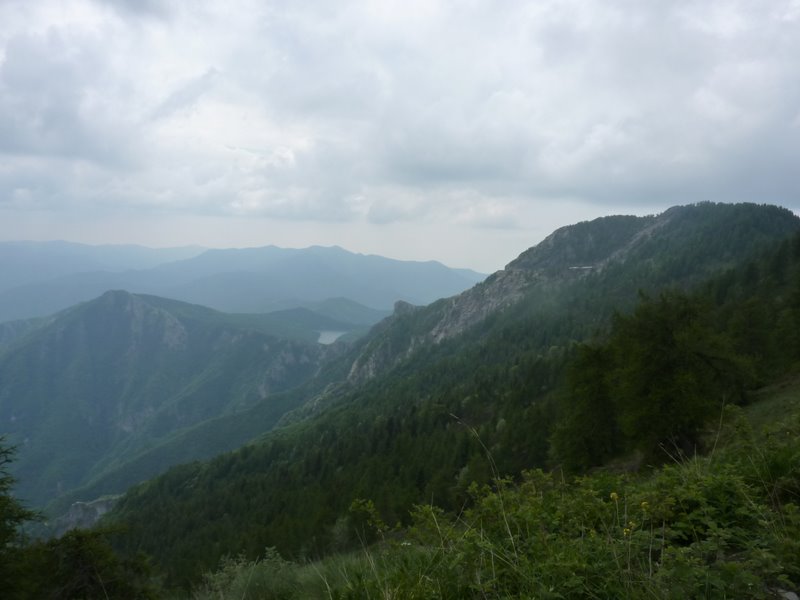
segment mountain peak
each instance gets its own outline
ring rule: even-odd
[[[655,217],[617,216],[608,216],[559,228],[537,245],[525,251],[507,266],[507,270],[520,269],[549,275],[574,267],[594,266],[607,259],[616,251],[633,240],[636,235],[653,223]]]
[[[105,303],[110,303],[131,302],[135,297],[135,295],[125,290],[119,289],[117,290],[109,290],[105,292],[97,298],[97,301]]]
[[[372,340],[354,363],[350,373],[350,381],[358,381],[369,378],[407,358],[414,349],[459,335],[494,314],[509,309],[525,300],[525,307],[534,313],[558,303],[558,299],[568,287],[608,277],[607,269],[625,266],[628,278],[609,284],[609,293],[621,293],[622,287],[634,294],[638,288],[649,286],[686,285],[748,256],[764,245],[800,231],[800,219],[786,209],[766,205],[701,203],[674,207],[656,216],[608,216],[560,228],[499,271],[468,290],[419,310],[417,330],[405,333],[405,344],[397,344],[398,336]],[[396,319],[394,328],[409,327],[408,323]]]
[[[398,316],[400,315],[409,314],[415,311],[418,307],[408,302],[401,300],[395,301],[394,307],[393,314]]]
[[[49,500],[68,490],[90,483],[97,472],[116,472],[104,484],[113,493],[125,490],[120,481],[134,483],[141,474],[136,451],[153,450],[147,468],[152,475],[181,456],[189,460],[208,450],[191,447],[160,451],[156,444],[167,443],[175,432],[254,405],[311,377],[325,352],[318,344],[274,337],[258,330],[250,315],[227,315],[194,305],[116,290],[57,314],[31,334],[18,341],[12,351],[0,352],[0,420],[6,432],[25,445],[17,465],[22,492],[37,503]],[[227,450],[259,432],[248,433],[229,432],[220,442]],[[43,470],[40,465],[63,460],[64,469]],[[280,403],[274,412],[263,416],[270,424],[282,414]],[[113,453],[117,462],[97,463],[107,453]],[[64,415],[64,419],[42,418],[46,415]]]

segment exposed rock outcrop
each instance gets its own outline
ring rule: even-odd
[[[437,344],[465,333],[491,316],[514,306],[524,299],[534,307],[556,298],[559,289],[580,279],[601,274],[610,266],[631,260],[647,262],[657,245],[661,256],[672,243],[681,248],[688,230],[694,231],[690,234],[702,239],[704,230],[714,230],[713,219],[725,218],[724,211],[736,216],[735,211],[702,204],[672,208],[657,216],[619,216],[605,217],[560,228],[479,284],[455,296],[413,310],[401,303],[395,307],[395,312],[381,328],[374,329],[368,342],[353,362],[347,380],[352,383],[361,383],[396,366],[426,344]],[[785,221],[788,215],[778,215]]]
[[[68,511],[57,519],[49,523],[50,528],[53,535],[59,536],[72,529],[79,528],[84,529],[89,528],[96,524],[103,515],[110,511],[116,502],[121,496],[117,495],[109,495],[87,502],[76,502],[71,505]]]

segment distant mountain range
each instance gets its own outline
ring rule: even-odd
[[[149,269],[164,263],[191,258],[205,251],[202,247],[151,248],[133,245],[90,245],[59,241],[36,242],[32,241],[18,241],[16,242],[0,242],[0,292],[29,284],[37,283],[80,273],[104,271],[114,272]]]
[[[353,254],[339,248],[282,249],[273,247],[242,250],[206,251],[197,248],[158,250],[135,247],[96,247],[57,243],[0,243],[0,258],[8,268],[0,302],[7,317],[38,316],[0,322],[0,431],[21,447],[17,465],[21,494],[38,506],[83,488],[86,493],[120,492],[136,481],[155,475],[171,464],[208,456],[235,447],[269,428],[300,401],[283,394],[272,404],[275,393],[295,387],[317,373],[325,358],[342,352],[340,348],[321,346],[360,335],[392,311],[359,304],[354,297],[382,307],[402,298],[425,301],[468,287],[480,274],[449,269],[438,263],[413,263]],[[172,298],[184,296],[239,310],[233,314]],[[171,298],[123,291],[116,286],[137,290],[164,290]],[[241,312],[250,307],[268,312]],[[64,303],[83,302],[62,310]]]
[[[286,249],[270,246],[259,248],[208,250],[197,248],[153,249],[125,246],[88,246],[66,243],[0,242],[0,322],[46,316],[83,301],[92,299],[109,290],[121,289],[199,304],[227,312],[260,313],[299,307],[311,307],[335,298],[344,298],[380,311],[389,310],[398,299],[419,305],[458,293],[484,278],[482,274],[464,269],[451,269],[437,262],[400,261],[372,255],[355,254],[338,247],[313,247],[302,249]]]

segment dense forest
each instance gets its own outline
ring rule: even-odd
[[[365,543],[358,551],[334,554],[317,561],[287,561],[273,548],[267,548],[254,560],[242,555],[229,557],[193,587],[192,597],[200,600],[224,598],[578,598],[790,598],[800,579],[800,512],[797,507],[800,483],[796,466],[800,457],[800,385],[794,380],[761,393],[745,411],[729,405],[705,438],[710,447],[707,455],[671,459],[667,465],[638,473],[624,472],[614,466],[574,478],[558,471],[526,470],[514,481],[500,478],[485,486],[471,486],[468,505],[453,513],[426,502],[411,509],[410,525],[400,529],[386,525],[370,501],[355,501],[350,508],[351,525]]]
[[[128,491],[106,523],[118,529],[109,536],[122,557],[106,555],[115,568],[132,570],[145,589],[191,590],[198,597],[624,597],[761,597],[800,585],[800,529],[796,386],[764,394],[756,391],[776,382],[790,382],[800,363],[800,236],[795,216],[773,207],[705,205],[678,208],[666,219],[607,218],[561,230],[508,266],[532,274],[520,301],[494,312],[461,333],[403,352],[448,309],[445,302],[397,313],[324,373],[329,380],[356,356],[401,348],[378,375],[337,387],[285,421],[285,426],[210,462],[185,464]],[[142,551],[153,559],[153,580],[136,558]],[[29,515],[11,516],[12,528]],[[16,549],[23,558],[31,548],[23,544]]]

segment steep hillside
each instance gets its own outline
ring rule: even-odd
[[[303,382],[317,371],[324,352],[320,345],[286,340],[262,334],[253,324],[197,306],[124,292],[108,292],[99,298],[58,315],[53,321],[19,340],[0,353],[0,421],[3,433],[20,446],[16,470],[20,496],[39,506],[136,458],[138,454],[213,417],[240,412],[260,402],[269,404],[274,394]],[[184,453],[171,459],[165,455],[161,469],[176,461],[196,458]],[[120,492],[135,480],[123,479],[114,491]],[[243,443],[246,438],[232,437],[231,443]]]
[[[255,559],[231,558],[191,587],[192,600],[239,598],[249,594],[290,599],[350,597],[355,589],[363,597],[432,598],[630,598],[793,598],[800,585],[800,519],[795,508],[800,486],[800,473],[791,459],[800,453],[800,384],[796,378],[757,392],[745,411],[731,406],[715,420],[713,452],[634,475],[609,468],[573,478],[558,472],[528,471],[516,482],[504,481],[473,490],[470,505],[450,515],[427,503],[413,509],[411,526],[398,529],[383,521],[369,502],[358,502],[339,531],[357,530],[365,541],[364,547],[311,561],[293,561],[268,550]]]
[[[421,308],[402,304],[347,356],[328,366],[345,378],[314,397],[287,422],[292,424],[266,435],[259,442],[205,464],[186,465],[129,492],[111,517],[129,524],[131,535],[121,543],[129,549],[151,552],[176,581],[186,581],[213,566],[222,554],[243,551],[253,556],[269,545],[293,556],[317,555],[358,541],[344,534],[352,500],[370,498],[385,522],[406,522],[411,505],[421,502],[455,510],[470,500],[470,484],[546,464],[551,457],[550,436],[559,417],[559,395],[565,366],[572,360],[575,344],[606,329],[614,309],[626,311],[636,305],[639,289],[651,292],[667,288],[697,289],[710,275],[719,276],[800,230],[798,219],[788,211],[774,207],[705,205],[676,208],[656,217],[603,219],[560,230],[485,282],[459,296]],[[786,286],[796,274],[800,255],[784,243],[783,262],[776,268]],[[764,293],[764,297],[789,298],[784,287]],[[730,283],[726,299],[738,286]]]

